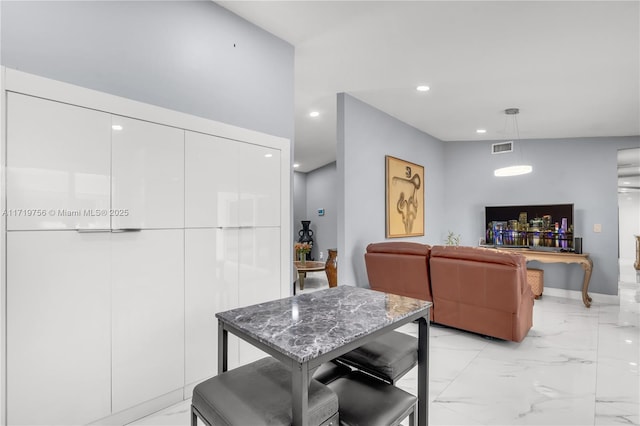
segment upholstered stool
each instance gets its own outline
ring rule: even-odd
[[[292,420],[291,387],[291,373],[282,363],[271,357],[267,357],[224,373],[200,383],[194,388],[191,409],[191,425],[196,426],[198,417],[208,425],[236,425],[240,426],[257,425],[290,425]],[[315,380],[311,380],[308,393],[308,405],[309,425],[337,426],[339,421],[338,412],[338,399],[335,393],[323,384]]]
[[[375,376],[387,382],[393,384],[417,364],[418,350],[418,339],[407,334],[395,331],[391,331],[370,342],[363,345],[337,358],[338,361]]]
[[[313,378],[321,383],[326,384],[330,383],[338,378],[348,374],[353,370],[345,365],[331,361],[322,364],[313,374]]]
[[[339,408],[340,425],[345,426],[392,426],[399,425],[402,420],[409,416],[409,425],[413,426],[415,422],[415,410],[417,398],[403,390],[358,371],[354,371],[346,376],[337,379],[328,385],[338,396],[340,409]]]
[[[540,269],[531,269],[527,268],[527,283],[531,286],[535,299],[539,299],[543,292],[544,284],[543,279],[544,281],[544,271]]]

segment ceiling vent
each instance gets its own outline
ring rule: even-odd
[[[492,154],[497,154],[504,153],[513,152],[513,141],[507,141],[509,142],[496,143],[492,144]]]

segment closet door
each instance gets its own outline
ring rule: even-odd
[[[185,224],[186,228],[205,227],[238,227],[238,220],[239,176],[242,162],[239,157],[239,142],[231,140],[187,131],[185,135]]]
[[[180,228],[184,227],[184,130],[157,124],[114,115],[112,137],[112,205],[113,213],[112,224],[114,229],[130,228],[145,229]]]
[[[262,228],[244,228],[239,231],[239,306],[251,305],[280,298],[280,228],[272,227]]]
[[[239,148],[241,161],[238,174],[239,190],[239,226],[280,226],[281,219],[280,214],[281,203],[280,190],[280,166],[280,150],[244,143],[240,143]]]
[[[74,231],[16,231],[7,233],[7,350],[7,405],[8,425],[56,425],[85,424],[109,415],[111,411],[111,346],[110,233],[78,233]]]
[[[113,411],[117,412],[181,388],[184,384],[184,230],[144,230],[139,232],[112,233],[112,267],[113,309],[112,330],[113,372]]]
[[[208,229],[185,229],[185,381],[186,385],[204,380],[217,374],[217,344],[218,324],[215,314],[238,306],[238,268],[237,257],[238,231],[234,229],[228,230],[210,228]],[[229,345],[229,359],[235,360],[230,364],[237,364],[237,343]]]
[[[280,289],[281,278],[280,267],[280,228],[274,227],[252,228],[241,229],[239,233],[239,275],[238,282],[239,306],[247,306],[281,298]],[[254,346],[240,340],[239,359],[241,365],[254,361],[265,356],[265,353]]]
[[[8,93],[7,104],[7,230],[63,229],[106,229],[111,226],[108,211],[110,207],[110,157],[111,119],[109,114],[66,104],[15,93]]]

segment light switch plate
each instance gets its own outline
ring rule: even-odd
[[[598,233],[602,232],[602,225],[600,224],[594,224],[593,227],[593,232]]]

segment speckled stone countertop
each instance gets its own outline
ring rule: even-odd
[[[347,344],[358,338],[418,313],[428,317],[431,302],[350,286],[337,287],[217,313],[216,318],[237,328],[253,338],[302,363]]]

